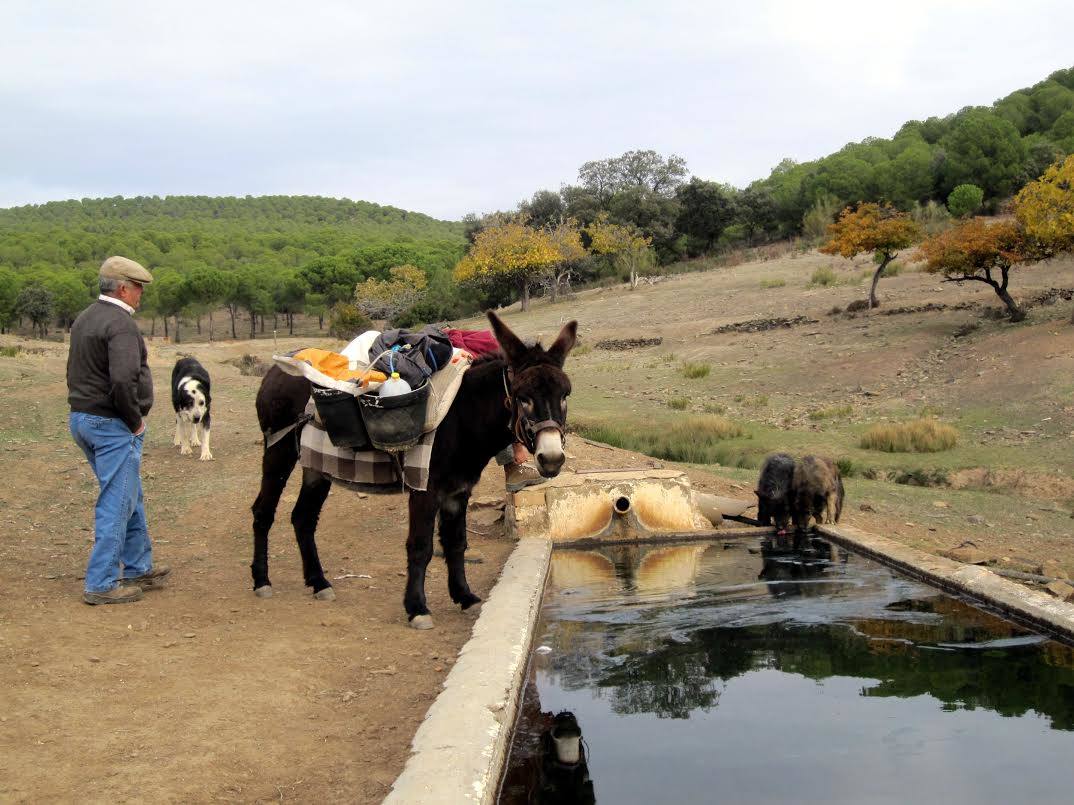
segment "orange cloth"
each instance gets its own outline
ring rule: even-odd
[[[382,382],[387,379],[386,375],[378,371],[370,369],[364,370],[350,370],[348,358],[341,354],[315,348],[306,348],[296,353],[291,357],[305,362],[322,373],[336,380],[345,381],[360,381],[361,386],[371,382]]]

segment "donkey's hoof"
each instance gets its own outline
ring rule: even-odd
[[[259,587],[255,588],[254,592],[257,597],[262,598],[270,598],[273,594],[273,589],[271,585],[264,585]]]
[[[462,597],[459,603],[463,611],[467,610],[476,605],[479,605],[483,599],[471,593]]]
[[[333,587],[326,587],[315,593],[314,596],[317,600],[328,601],[333,601],[336,597]]]
[[[434,628],[434,624],[431,615],[427,614],[414,616],[409,622],[409,627],[420,630],[428,630]]]

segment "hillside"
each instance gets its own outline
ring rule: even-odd
[[[382,242],[421,242],[446,241],[462,245],[462,225],[438,220],[422,214],[362,201],[303,196],[227,197],[171,196],[60,201],[0,210],[0,267],[41,270],[95,267],[108,253],[123,252],[138,256],[147,266],[183,268],[202,263],[224,268],[236,263],[260,262],[296,267],[316,257],[332,256],[361,245]]]
[[[965,518],[978,517],[995,526],[996,549],[1042,558],[1049,550],[1065,552],[1072,561],[1070,508],[1074,507],[1074,380],[1074,329],[1071,325],[1071,303],[1060,296],[1030,309],[1029,321],[1015,326],[986,317],[997,301],[990,289],[944,283],[908,268],[880,283],[881,309],[871,315],[828,314],[867,294],[868,260],[848,261],[811,252],[709,272],[679,276],[630,292],[625,286],[587,291],[557,305],[540,304],[525,315],[510,308],[506,320],[522,334],[550,337],[571,317],[580,321],[581,344],[568,363],[573,385],[570,421],[585,436],[707,469],[748,494],[763,456],[772,451],[817,452],[838,458],[849,475],[850,508],[863,525],[933,551],[966,538],[986,538]],[[908,420],[925,413],[959,429],[956,448],[933,453],[892,453],[861,449],[859,439],[870,424]],[[1067,257],[1019,272],[1012,287],[1022,302],[1072,284],[1074,261]],[[601,348],[601,341],[661,338],[661,345],[614,350]],[[838,285],[807,288],[814,270],[830,266]],[[740,436],[710,436],[724,419],[743,430]],[[686,378],[686,364],[703,367],[704,377]],[[934,309],[892,314],[896,308],[927,306]],[[863,501],[878,515],[857,511]],[[936,500],[950,501],[950,508],[932,507]]]

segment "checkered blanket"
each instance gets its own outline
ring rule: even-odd
[[[333,480],[356,486],[366,491],[379,492],[402,491],[403,487],[418,491],[427,491],[430,463],[436,430],[424,434],[419,442],[402,453],[402,469],[395,455],[377,450],[354,450],[332,444],[325,429],[316,418],[316,410],[312,401],[307,404],[306,413],[315,416],[302,429],[300,440],[300,462],[302,466],[330,476]]]

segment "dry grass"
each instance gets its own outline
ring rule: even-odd
[[[813,410],[808,415],[810,419],[815,421],[845,417],[851,415],[854,410],[853,406],[849,404],[843,404],[841,405],[835,405]]]
[[[683,376],[688,379],[698,379],[706,377],[709,375],[711,368],[708,363],[696,362],[684,362],[682,369]]]
[[[741,425],[722,416],[710,415],[698,415],[685,418],[668,426],[621,426],[617,424],[576,421],[571,427],[588,438],[614,446],[639,452],[661,459],[690,463],[756,466],[756,457],[746,454],[739,448],[728,448],[722,442],[744,435],[745,431]]]
[[[888,452],[938,452],[956,447],[958,439],[958,432],[954,427],[944,424],[933,418],[922,418],[902,423],[882,423],[871,426],[861,437],[860,444],[861,448]]]
[[[808,288],[823,287],[832,287],[839,284],[839,278],[835,271],[829,266],[823,266],[815,269],[806,287]]]

